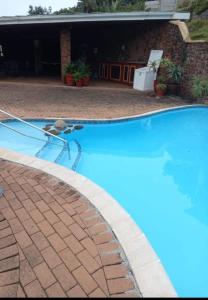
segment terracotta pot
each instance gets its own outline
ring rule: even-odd
[[[73,76],[72,74],[66,74],[65,79],[66,77],[66,84],[70,86],[73,86],[74,85],[74,81]]]
[[[161,97],[165,95],[166,94],[166,90],[168,89],[160,89],[156,84],[155,89],[156,96]]]
[[[78,87],[82,87],[83,85],[83,80],[81,79],[76,81],[76,86]]]
[[[89,84],[90,79],[89,76],[87,77],[85,77],[81,80],[83,80],[83,86],[88,86]]]

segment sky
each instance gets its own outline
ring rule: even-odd
[[[77,2],[77,0],[0,0],[0,16],[8,16],[23,15],[27,15],[29,5],[38,6],[40,5],[44,7],[48,7],[51,6],[53,11],[59,10],[61,8],[69,7],[74,6]]]

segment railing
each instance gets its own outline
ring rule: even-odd
[[[32,124],[24,120],[9,113],[0,109],[0,113],[1,113],[10,117],[35,129],[40,131],[48,136],[48,135],[54,138],[63,142],[65,147],[66,147],[68,151],[69,158],[70,160],[70,150],[69,146],[68,141],[53,134],[47,131]],[[44,141],[45,143],[45,140],[32,136],[26,134],[2,122],[0,122],[0,124],[9,129],[14,131],[15,132],[27,137],[35,139],[40,141]],[[48,142],[50,143],[59,146],[61,145],[54,143],[50,141]]]

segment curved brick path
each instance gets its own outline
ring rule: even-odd
[[[0,184],[5,190],[4,196],[0,198],[0,297],[16,296],[21,297],[25,296],[30,297],[86,297],[133,296],[138,297],[139,293],[125,256],[119,243],[108,225],[89,201],[69,186],[55,178],[42,172],[9,162],[0,159]]]

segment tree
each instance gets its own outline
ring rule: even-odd
[[[34,8],[31,4],[29,7],[28,13],[30,16],[35,15],[48,15],[52,13],[52,7],[48,7],[48,8],[40,6],[34,6]]]

